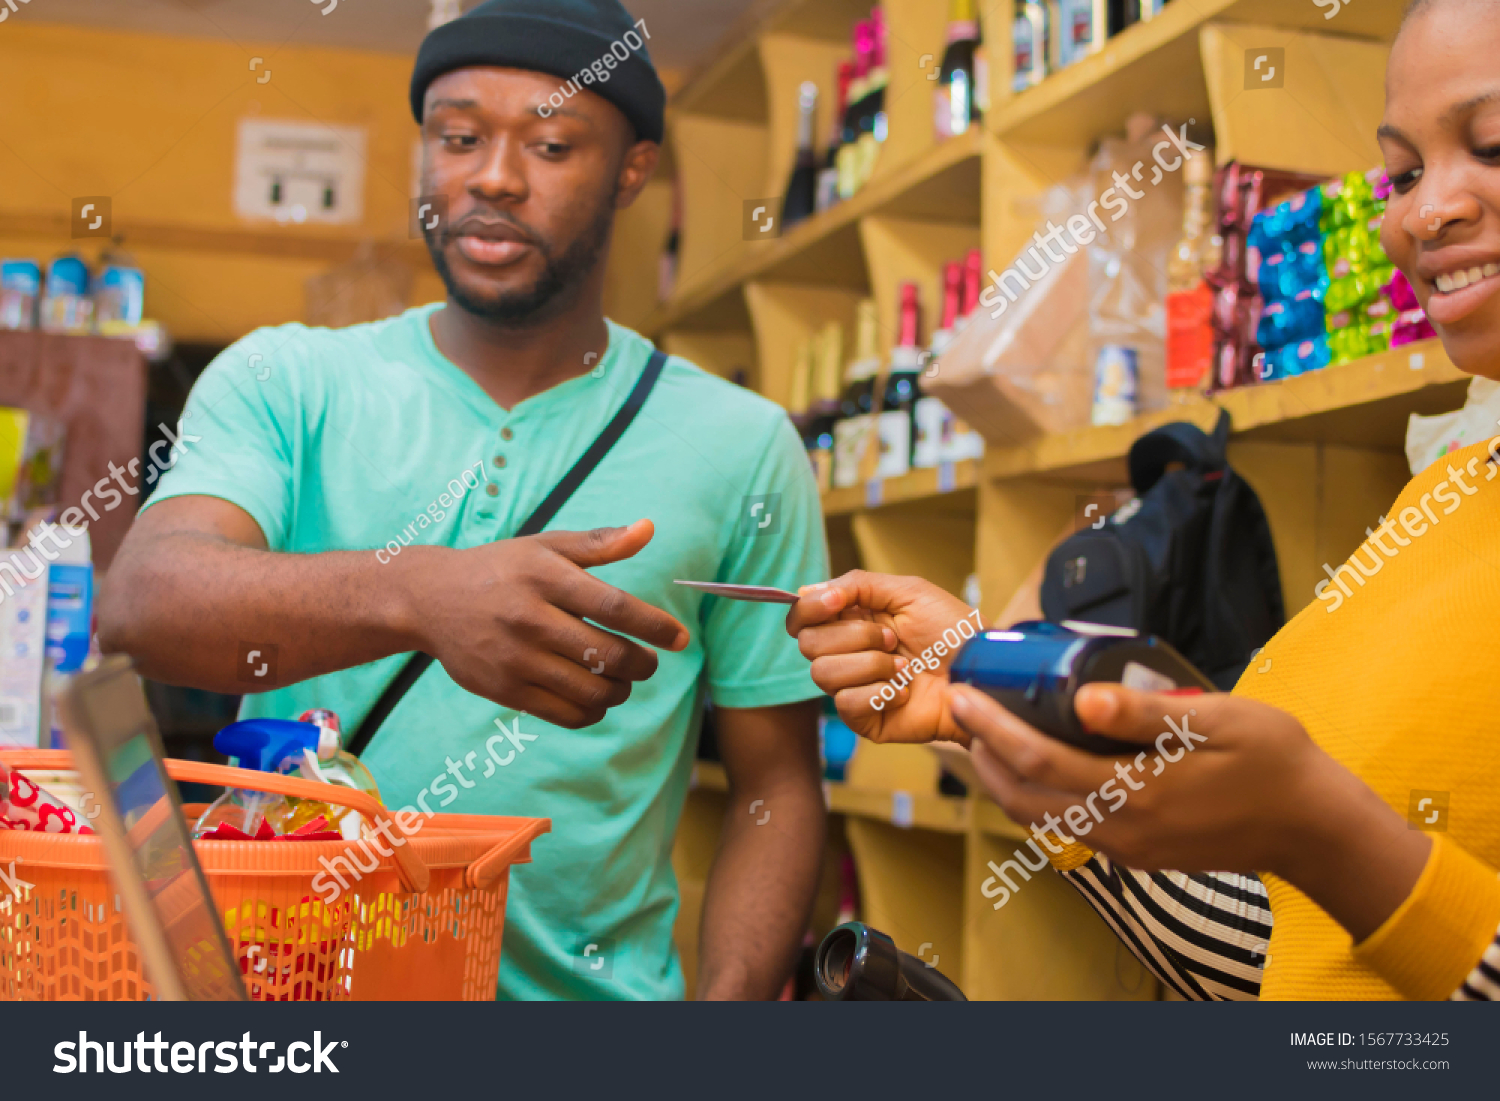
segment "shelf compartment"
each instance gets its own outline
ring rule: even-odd
[[[1111,39],[1102,51],[1048,77],[1036,86],[1008,99],[988,120],[992,131],[1011,143],[1086,147],[1103,135],[1122,130],[1127,117],[1139,110],[1181,120],[1196,117],[1204,125],[1210,117],[1210,104],[1199,47],[1199,28],[1211,21],[1261,24],[1276,28],[1280,40],[1262,45],[1284,45],[1288,36],[1305,31],[1327,32],[1324,9],[1301,0],[1178,0],[1148,22],[1135,25]],[[1335,29],[1340,36],[1389,41],[1400,24],[1401,4],[1350,5],[1341,13]]]
[[[1236,437],[1332,444],[1371,450],[1402,451],[1409,413],[1430,414],[1460,408],[1469,377],[1453,366],[1438,341],[1433,339],[1281,381],[1242,387],[1140,417],[1124,425],[1085,428],[1009,448],[992,446],[983,459],[983,479],[1007,479],[1030,475],[1047,475],[1057,479],[1120,483],[1130,445],[1144,433],[1171,421],[1188,421],[1211,431],[1222,407],[1230,412]]]
[[[858,292],[868,289],[858,225],[862,218],[877,213],[909,218],[979,224],[981,132],[976,128],[936,147],[886,176],[878,178],[851,199],[796,226],[783,237],[738,248],[726,242],[701,254],[692,275],[685,266],[681,291],[643,323],[643,333],[653,337],[669,328],[703,325],[702,316],[729,298],[738,298],[742,284],[752,280],[839,285]],[[679,157],[687,161],[679,144]]]
[[[980,461],[967,460],[934,468],[917,469],[899,477],[881,480],[876,483],[831,490],[823,495],[824,516],[850,515],[896,505],[940,498],[974,488],[979,482]]]

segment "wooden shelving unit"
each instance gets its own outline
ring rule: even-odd
[[[1004,269],[1035,230],[1035,199],[1085,166],[1099,139],[1122,132],[1127,117],[1142,110],[1184,124],[1223,159],[1331,175],[1377,165],[1385,56],[1402,4],[1349,4],[1332,23],[1307,0],[1174,0],[1161,15],[1114,38],[1100,53],[1015,96],[1010,90],[1008,18],[991,18],[983,27],[991,59],[991,109],[982,126],[941,144],[933,137],[926,61],[941,55],[946,5],[928,0],[886,0],[891,36],[890,133],[873,180],[858,196],[772,240],[745,240],[743,204],[779,195],[793,153],[797,85],[814,79],[823,93],[820,141],[828,132],[833,73],[853,21],[866,15],[871,0],[784,0],[691,81],[670,104],[667,161],[682,180],[684,224],[677,285],[670,300],[657,304],[646,295],[670,219],[671,186],[663,177],[621,222],[611,282],[614,316],[714,372],[745,368],[760,393],[785,403],[797,345],[832,318],[850,325],[858,299],[875,296],[888,348],[899,282],[917,280],[924,304],[938,302],[941,263],[980,245],[988,268]],[[1128,447],[1145,431],[1176,418],[1210,428],[1223,408],[1232,417],[1231,462],[1258,492],[1270,516],[1289,612],[1308,604],[1324,564],[1347,558],[1408,478],[1403,448],[1407,417],[1461,406],[1466,380],[1431,341],[1282,382],[1238,390],[1151,413],[1131,423],[991,446],[982,460],[828,493],[823,500],[835,568],[920,574],[956,593],[977,573],[985,617],[996,618],[1077,512],[1079,497],[1125,486]],[[859,745],[844,784],[830,784],[831,853],[852,851],[860,874],[863,917],[958,980],[971,998],[1137,999],[1158,997],[1156,985],[1064,881],[1037,874],[998,912],[980,888],[1027,834],[978,792],[957,799],[938,795],[939,761],[927,747]],[[677,865],[684,889],[678,939],[691,973],[703,883],[730,798],[722,769],[700,763],[678,840]],[[1254,89],[1246,83],[1246,54],[1270,47],[1285,50],[1282,86]],[[832,919],[831,887],[826,882],[815,922]]]

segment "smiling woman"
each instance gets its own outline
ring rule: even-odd
[[[1410,9],[1388,71],[1388,114],[1378,133],[1394,190],[1381,236],[1386,252],[1408,276],[1429,319],[1439,328],[1453,361],[1469,373],[1500,379],[1500,231],[1500,91],[1491,68],[1470,63],[1476,51],[1500,49],[1500,10],[1492,0],[1420,0]]]

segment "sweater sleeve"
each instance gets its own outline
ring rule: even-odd
[[[1410,895],[1376,932],[1354,948],[1355,959],[1370,967],[1406,998],[1430,1000],[1464,996],[1494,999],[1499,992],[1500,947],[1496,946],[1497,928],[1500,924],[1500,879],[1493,870],[1441,834],[1433,834],[1433,847],[1427,863]]]
[[[1259,994],[1272,923],[1266,889],[1257,877],[1228,873],[1143,872],[1123,867],[1075,842],[1050,858],[1055,869],[1074,886],[1149,971],[1188,1000],[1254,1000]]]

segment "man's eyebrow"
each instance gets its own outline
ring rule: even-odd
[[[594,123],[593,119],[584,113],[566,106],[560,107],[554,107],[549,103],[541,103],[532,108],[532,112],[543,118],[549,118],[555,116],[563,116],[580,120],[593,127]]]
[[[1376,134],[1377,139],[1389,139],[1410,146],[1414,144],[1396,127],[1387,123],[1383,123],[1378,128]]]
[[[478,102],[473,99],[437,98],[430,103],[429,109],[436,109],[442,107],[458,109],[473,109],[479,106]]]

